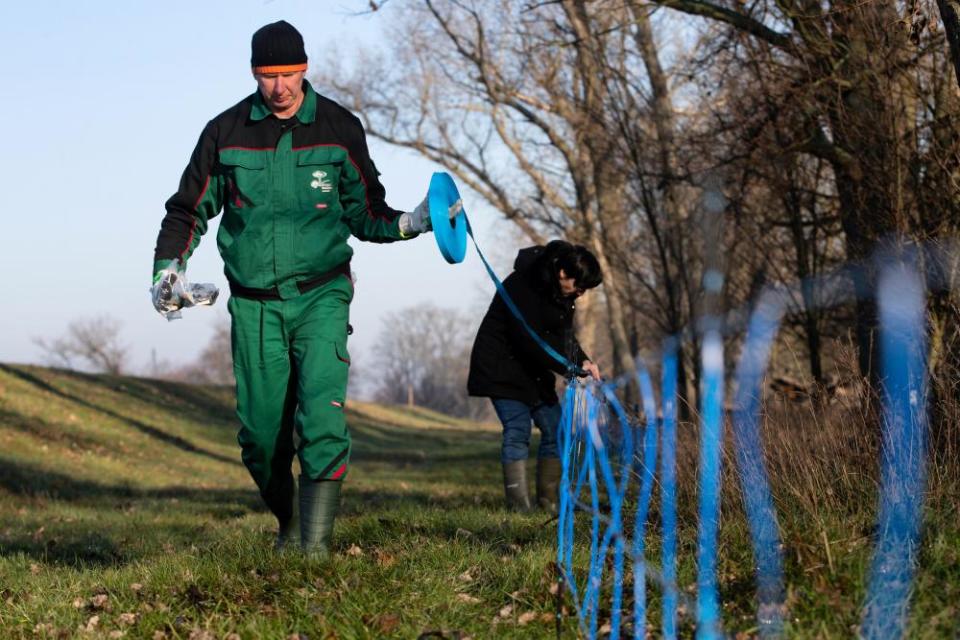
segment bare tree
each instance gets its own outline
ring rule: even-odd
[[[415,150],[447,168],[535,242],[558,234],[591,247],[604,268],[604,323],[616,374],[632,370],[632,354],[655,345],[650,338],[690,328],[705,305],[702,284],[704,257],[716,244],[701,225],[705,184],[726,203],[722,243],[731,260],[721,261],[726,277],[718,312],[742,307],[764,281],[801,283],[787,320],[807,349],[812,378],[823,379],[823,340],[840,318],[854,322],[862,374],[874,376],[877,345],[871,255],[886,238],[940,241],[960,228],[960,105],[941,33],[924,27],[935,10],[928,0],[902,5],[891,0],[763,1],[746,4],[732,0],[559,0],[541,3],[500,0],[406,0],[387,56],[362,55],[353,74],[330,63],[317,79],[324,90],[359,114],[372,136]],[[856,309],[830,315],[812,281],[846,260],[863,266],[851,271],[858,296]],[[698,336],[693,332],[681,359],[680,388],[698,389]],[[930,306],[939,336],[957,336],[956,304],[949,297]],[[960,347],[933,344],[934,353],[957,354]],[[658,43],[672,37],[672,56],[663,56]]]
[[[654,0],[656,4],[707,20],[701,45],[711,52],[710,63],[701,55],[697,75],[724,87],[741,86],[740,77],[745,72],[756,78],[777,79],[778,97],[767,118],[753,122],[755,128],[790,123],[781,129],[781,148],[822,160],[829,166],[829,191],[835,192],[847,259],[862,265],[852,273],[858,299],[855,317],[861,372],[875,379],[877,355],[876,314],[872,298],[875,275],[870,259],[879,242],[892,239],[935,240],[954,235],[960,227],[960,203],[955,195],[960,184],[959,104],[955,91],[944,91],[950,63],[943,54],[942,36],[906,27],[912,21],[899,13],[900,6],[892,0],[810,2],[806,0],[763,1],[750,4],[704,0]]]
[[[389,60],[363,55],[354,74],[329,64],[317,81],[332,95],[361,116],[368,133],[390,143],[413,149],[447,168],[535,242],[560,234],[590,247],[604,270],[604,298],[609,310],[610,335],[619,371],[633,370],[633,363],[623,270],[611,262],[610,247],[620,237],[627,212],[624,175],[616,162],[621,150],[607,123],[611,77],[606,68],[607,40],[622,41],[622,34],[614,28],[624,11],[590,11],[586,3],[568,1],[527,6],[506,0],[486,2],[455,2],[448,0],[426,0],[411,6]],[[379,81],[367,81],[372,73]]]
[[[958,86],[960,86],[960,2],[957,0],[937,0],[940,15],[944,25],[951,58]]]
[[[231,329],[229,321],[221,320],[216,323],[213,334],[207,344],[199,354],[187,365],[174,371],[166,376],[192,383],[226,385],[230,386],[235,384],[231,343]]]
[[[467,397],[466,384],[474,325],[462,312],[427,305],[410,308],[385,315],[374,351],[373,361],[377,375],[376,399],[386,403],[422,406],[452,415],[474,418],[486,417],[488,403]]]
[[[34,338],[34,343],[40,347],[51,364],[72,368],[76,365],[82,365],[95,371],[117,375],[123,373],[128,359],[129,349],[120,342],[120,322],[108,316],[101,315],[94,317],[75,320],[68,325],[67,332],[62,336],[49,341],[39,338]]]

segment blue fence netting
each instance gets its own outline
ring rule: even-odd
[[[585,373],[539,337],[522,316],[479,247],[465,211],[448,221],[447,208],[461,197],[451,177],[435,173],[429,192],[432,224],[441,253],[451,263],[464,258],[467,234],[501,298],[537,343],[571,374],[564,397],[559,439],[562,462],[561,489],[558,502],[556,559],[560,584],[557,616],[564,598],[572,602],[581,634],[587,637],[648,637],[647,584],[661,590],[661,635],[668,639],[677,638],[680,609],[691,612],[697,637],[709,640],[725,636],[717,577],[726,367],[721,319],[707,317],[701,324],[701,392],[695,599],[678,585],[677,488],[677,370],[684,335],[666,337],[657,358],[660,369],[660,396],[658,400],[652,374],[642,359],[631,376],[598,384],[578,382],[574,376]],[[881,484],[877,533],[859,634],[868,639],[900,638],[907,628],[910,594],[919,548],[927,464],[926,284],[919,273],[917,252],[878,255],[873,266],[880,273],[876,295],[879,311],[883,389]],[[746,318],[742,349],[734,369],[731,419],[733,450],[754,557],[756,597],[756,630],[762,638],[783,634],[786,590],[779,521],[764,459],[761,430],[763,388],[774,344],[791,301],[791,289],[770,286],[761,293]],[[818,290],[823,305],[847,302],[853,297],[842,283],[862,281],[854,267],[799,286]],[[617,390],[635,381],[642,401],[642,420],[632,420],[618,398]],[[647,527],[654,486],[660,488],[659,532]],[[658,533],[661,550],[659,566],[646,557],[649,534]],[[632,609],[624,610],[625,589],[629,590]],[[609,620],[600,625],[601,608],[609,613]]]
[[[680,606],[691,613],[697,638],[723,638],[722,604],[717,589],[717,533],[719,517],[725,378],[723,338],[716,324],[706,323],[701,342],[703,384],[701,396],[695,600],[677,584],[677,511],[676,474],[677,420],[677,357],[683,335],[665,339],[660,357],[660,397],[657,401],[649,369],[641,362],[635,376],[642,400],[643,420],[631,420],[615,393],[627,380],[611,381],[598,385],[570,382],[565,393],[560,437],[563,467],[557,530],[557,562],[567,596],[573,602],[581,632],[585,637],[648,637],[646,584],[661,590],[661,634],[666,638],[677,638]],[[877,296],[881,334],[883,394],[882,482],[876,541],[859,632],[865,638],[900,638],[905,633],[911,586],[919,548],[927,459],[927,394],[925,285],[912,261],[887,256],[877,264],[880,275]],[[736,362],[731,422],[733,450],[754,557],[757,631],[762,637],[776,637],[784,633],[785,583],[779,522],[764,459],[760,428],[763,390],[773,346],[791,298],[784,288],[764,290],[748,317],[741,352]],[[654,483],[660,491],[659,531],[650,530],[647,521]],[[647,536],[658,533],[662,551],[659,568],[646,557]],[[632,610],[626,613],[622,607],[626,562],[632,567]],[[579,518],[590,535],[578,553],[575,523]],[[600,628],[598,614],[602,608],[610,613],[607,623]],[[625,509],[634,515],[631,528],[624,527]],[[827,290],[836,287],[836,280],[819,283]]]

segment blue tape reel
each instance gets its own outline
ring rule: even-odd
[[[460,197],[458,190],[451,176],[445,172],[435,172],[432,176],[428,192],[429,209],[433,233],[441,253],[448,263],[455,264],[463,261],[466,251],[467,222],[463,208],[451,222],[448,213],[449,209]]]

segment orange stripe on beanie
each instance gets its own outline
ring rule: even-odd
[[[284,65],[271,65],[267,66],[253,67],[253,72],[259,74],[269,74],[288,73],[301,71],[305,71],[307,68],[307,63],[302,64]]]

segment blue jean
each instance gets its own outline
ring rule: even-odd
[[[520,401],[510,399],[492,398],[494,409],[503,427],[503,437],[501,455],[501,461],[505,463],[528,459],[532,423],[536,424],[541,433],[538,458],[558,458],[558,431],[561,414],[561,405],[540,403],[532,407]]]

